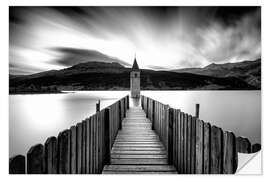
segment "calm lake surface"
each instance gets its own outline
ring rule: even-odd
[[[129,91],[77,91],[73,93],[29,95],[9,95],[9,152],[10,156],[17,154],[21,154],[25,155],[29,148],[33,145],[40,143],[44,143],[49,136],[57,136],[59,132],[72,126],[89,116],[95,113],[95,105],[99,98],[101,101],[101,108],[108,106],[129,93]],[[200,119],[233,132],[237,135],[248,137],[252,143],[256,142],[260,143],[261,139],[261,91],[142,91],[142,94],[148,96],[172,107],[180,109],[185,112],[194,115],[196,102],[200,104]]]

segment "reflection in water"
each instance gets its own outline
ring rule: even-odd
[[[27,150],[33,145],[39,143],[44,143],[49,136],[57,136],[60,131],[68,128],[95,113],[96,104],[99,99],[101,100],[101,110],[129,93],[129,91],[81,91],[76,93],[58,94],[24,95],[9,95],[9,150],[10,156],[17,154],[26,154]],[[211,123],[221,127],[226,130],[230,130],[236,133],[236,135],[242,135],[247,137],[253,142],[260,142],[261,136],[261,122],[261,91],[142,91],[141,94],[148,96],[172,107],[178,108],[187,113],[194,114],[196,102],[200,104],[200,118]],[[134,99],[130,98],[130,106],[136,106],[140,105],[139,99]]]

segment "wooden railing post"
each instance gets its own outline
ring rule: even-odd
[[[59,174],[69,174],[70,172],[70,130],[65,130],[61,132],[60,132],[58,136],[58,152],[59,170]]]
[[[109,121],[110,117],[109,118],[110,114],[110,108],[106,108],[105,110],[104,121],[105,119],[104,124],[104,128],[105,132],[104,130],[105,136],[105,158],[104,163],[105,165],[109,165],[110,163],[110,158],[111,160],[110,155],[111,148],[110,137],[110,119]]]
[[[43,166],[44,162],[43,163],[44,157],[44,153],[43,146],[42,144],[38,144],[36,145],[31,147],[29,151],[27,153],[27,174],[43,174],[44,170]]]
[[[129,109],[129,95],[127,95],[127,109]]]
[[[15,156],[10,158],[9,161],[9,174],[25,174],[25,156],[21,155],[17,155]]]
[[[198,104],[196,104],[196,108],[195,117],[198,118],[199,118],[199,113],[200,105]]]
[[[58,168],[57,159],[57,140],[55,136],[48,138],[45,143],[45,160],[44,158],[45,164],[45,174],[57,174],[57,166]]]
[[[97,104],[96,102],[96,112],[99,112],[100,110],[100,101],[99,99]]]
[[[173,160],[173,121],[174,109],[172,108],[167,107],[166,109],[169,114],[168,119],[168,164],[172,164]]]
[[[152,130],[154,130],[154,125],[155,127],[154,123],[155,125],[155,100],[153,100],[152,103],[153,103],[152,108]]]
[[[122,120],[121,107],[121,101],[118,101],[119,117],[119,130],[123,129],[122,128]]]

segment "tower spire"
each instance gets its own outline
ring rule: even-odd
[[[136,54],[135,52],[135,56],[132,68],[132,70],[139,70],[139,69],[136,59]]]

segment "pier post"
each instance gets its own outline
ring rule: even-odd
[[[29,151],[27,153],[27,174],[43,174],[43,163],[44,158],[43,156],[44,152],[43,150],[43,146],[42,144],[38,144],[36,145],[31,147]]]
[[[119,130],[123,129],[122,128],[122,118],[121,105],[121,101],[118,101],[119,117]]]
[[[105,158],[104,163],[105,165],[109,165],[110,163],[110,158],[111,160],[110,155],[111,148],[110,137],[110,108],[106,108],[105,111],[104,120],[105,120],[104,124],[105,142]]]
[[[168,164],[172,164],[173,162],[173,122],[174,110],[173,108],[169,108],[169,106],[167,106],[165,107],[168,113],[169,113],[168,124]]]
[[[96,102],[96,112],[99,112],[100,110],[100,101],[99,99],[97,104]]]
[[[21,155],[16,155],[18,156],[15,156],[9,159],[9,173],[12,174],[25,174],[25,156]]]
[[[200,104],[196,104],[196,108],[195,115],[196,118],[199,118],[199,114]]]

